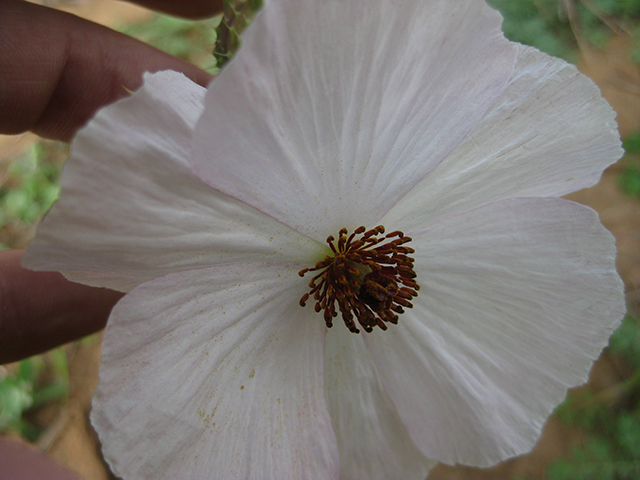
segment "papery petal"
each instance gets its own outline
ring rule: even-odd
[[[400,325],[365,337],[385,386],[413,440],[426,456],[450,463],[486,466],[530,450],[538,437],[544,421],[570,388],[586,381],[590,367],[625,312],[623,285],[615,270],[615,247],[612,235],[603,228],[593,210],[563,199],[509,199],[441,221],[414,235],[417,281],[422,287],[412,309],[400,317]]]
[[[340,480],[424,480],[430,470],[437,462],[426,458],[416,447],[384,389],[381,385],[370,354],[364,345],[362,335],[354,335],[341,325],[337,325],[326,333],[325,379],[330,412],[340,451]]]
[[[215,263],[309,259],[309,251],[316,252],[321,246],[249,206],[216,191],[199,180],[191,171],[187,162],[194,125],[203,108],[204,89],[176,72],[163,72],[146,76],[144,86],[130,97],[100,111],[92,122],[79,133],[73,144],[73,154],[63,169],[61,197],[40,226],[36,237],[29,245],[23,262],[26,267],[37,270],[60,270],[73,281],[126,291],[143,282],[167,273]]]
[[[532,48],[521,45],[514,73],[507,89],[458,147],[394,207],[383,221],[392,228],[407,231],[455,214],[506,198],[559,196],[596,184],[604,169],[620,158],[623,154],[615,120],[615,113],[602,97],[596,85],[573,66],[559,59],[551,57]]]
[[[343,227],[351,228],[375,222],[459,143],[506,87],[514,65],[517,47],[502,37],[500,15],[480,0],[375,0],[367,1],[292,0],[266,2],[265,8],[245,34],[243,47],[208,90],[205,110],[196,128],[192,166],[208,184],[255,207],[320,242]]]
[[[296,273],[299,265],[247,264],[214,267],[173,274],[148,282],[135,289],[115,307],[106,331],[100,380],[92,411],[92,419],[115,473],[126,478],[162,480],[249,479],[334,479],[338,477],[338,453],[325,398],[323,373],[325,324],[312,310],[300,308],[297,301],[306,288]]]

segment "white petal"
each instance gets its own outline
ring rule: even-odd
[[[154,75],[146,75],[144,86],[134,95],[101,111],[91,123],[79,133],[73,144],[73,153],[63,172],[61,197],[40,226],[35,239],[28,247],[24,262],[26,267],[38,270],[58,270],[74,281],[126,291],[143,282],[170,272],[217,263],[263,261],[285,258],[295,261],[320,248],[317,244],[251,207],[218,192],[202,182],[193,174],[187,164],[193,127],[203,108],[204,89],[176,72],[162,72]]]
[[[328,331],[326,339],[325,378],[330,412],[340,451],[340,480],[425,480],[429,470],[438,462],[425,458],[408,435],[407,430],[381,384],[373,364],[373,360],[364,345],[362,336],[353,334],[336,320],[336,325]]]
[[[286,0],[269,2],[248,30],[239,53],[214,82],[207,93],[205,110],[196,128],[192,165],[205,181],[221,191],[249,203],[300,232],[322,241],[343,227],[351,228],[374,223],[460,142],[505,88],[514,66],[517,47],[502,37],[500,15],[478,0],[369,0],[365,6],[361,1]]]
[[[393,229],[410,230],[429,224],[439,219],[506,198],[533,196],[560,196],[576,190],[594,185],[599,179],[604,169],[623,155],[615,119],[615,113],[602,97],[596,85],[573,66],[529,47],[520,46],[518,61],[512,78],[507,89],[459,146],[399,203],[394,208],[383,222]]]
[[[400,316],[400,325],[365,337],[387,390],[415,443],[426,456],[446,462],[486,466],[531,449],[546,418],[565,395],[567,388],[585,382],[591,365],[626,311],[622,283],[614,268],[615,250],[613,238],[600,224],[595,211],[564,199],[508,199],[440,222],[414,236],[417,278],[421,288],[412,310]]]
[[[325,398],[324,381],[324,321],[311,309],[303,309],[297,304],[306,287],[296,272],[298,265],[247,264],[214,267],[169,275],[141,285],[124,298],[115,308],[106,331],[100,382],[93,406],[92,421],[101,438],[105,454],[116,474],[126,478],[162,480],[250,479],[297,480],[337,479],[338,475],[338,453]]]

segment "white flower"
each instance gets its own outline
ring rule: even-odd
[[[101,111],[78,135],[62,179],[62,194],[25,254],[27,267],[61,271],[71,280],[130,292],[114,309],[106,331],[102,368],[92,418],[114,472],[126,479],[423,479],[435,461],[485,466],[531,449],[547,416],[570,387],[581,383],[625,310],[621,282],[614,269],[615,243],[591,209],[557,197],[597,182],[604,168],[622,155],[613,113],[591,82],[566,63],[502,38],[499,15],[477,0],[271,0],[247,32],[242,50],[206,91],[171,71],[147,76],[140,92]],[[329,252],[325,239],[341,230],[380,225],[409,234],[420,291],[409,310],[385,331],[351,334],[338,316],[330,330],[312,305],[299,306],[312,274],[300,278],[297,271],[312,267]]]

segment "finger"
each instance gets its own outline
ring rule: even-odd
[[[133,3],[155,10],[161,11],[173,15],[194,19],[211,17],[217,13],[221,12],[223,8],[223,4],[222,0],[194,0],[177,2],[174,0],[133,0]]]
[[[29,129],[42,136],[66,141],[70,140],[76,131],[90,119],[99,108],[129,94],[140,86],[143,72],[170,69],[182,72],[197,83],[206,86],[212,77],[204,71],[127,36],[69,14],[19,0],[0,0],[0,16],[2,23],[0,30],[0,133],[17,134]]]
[[[0,463],[2,470],[2,480],[34,480],[38,479],[59,480],[82,480],[78,475],[63,467],[49,457],[44,453],[37,450],[23,440],[8,437],[0,437]]]
[[[35,272],[21,267],[20,262],[23,252],[18,250],[0,251],[0,364],[19,360],[98,331],[104,327],[113,306],[122,297],[123,293],[101,288],[90,287],[68,281],[58,272]]]

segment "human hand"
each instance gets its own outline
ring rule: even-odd
[[[44,137],[67,141],[102,107],[124,96],[141,85],[143,72],[169,69],[180,71],[200,85],[206,86],[213,77],[198,68],[127,36],[69,14],[18,0],[0,0],[0,16],[2,23],[0,30],[0,133],[15,134],[30,130]],[[23,251],[1,251],[0,256],[0,364],[18,360],[97,331],[104,327],[111,309],[123,294],[106,289],[89,287],[68,281],[58,272],[34,272],[19,266]],[[222,9],[222,0],[187,0],[180,2],[169,0],[135,0],[138,4],[176,15],[192,18],[211,16]]]

